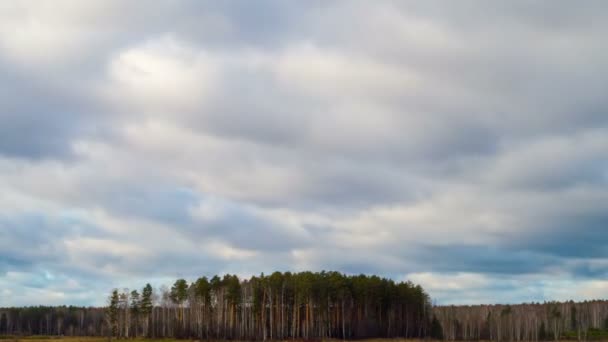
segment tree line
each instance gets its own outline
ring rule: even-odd
[[[113,336],[119,338],[149,337],[156,338],[238,339],[260,340],[338,338],[352,339],[378,337],[426,338],[451,340],[529,341],[608,339],[608,301],[599,300],[580,302],[552,302],[511,305],[431,306],[429,296],[421,287],[410,282],[397,282],[384,278],[363,275],[349,276],[336,272],[318,272],[284,273],[276,272],[270,275],[255,276],[248,279],[240,279],[235,275],[203,277],[191,282],[180,278],[169,287],[154,289],[148,284],[139,290],[117,289],[111,291],[105,308],[71,306],[49,307],[0,308],[0,335],[13,335]]]
[[[398,282],[376,276],[358,275],[350,276],[335,272],[319,272],[283,273],[279,272],[242,279],[234,275],[203,277],[191,282],[180,278],[171,286],[155,290],[148,284],[139,290],[115,289],[110,293],[107,308],[41,307],[0,309],[0,334],[107,336],[122,338],[142,337],[163,338],[234,339],[269,340],[296,338],[301,339],[390,337],[421,338],[430,334],[432,311],[429,297],[422,287],[409,282]]]
[[[576,303],[572,301],[564,302],[553,302],[510,305],[441,306],[433,308],[434,316],[432,322],[434,333],[447,340],[479,340],[502,341],[548,341],[566,339],[585,341],[591,339],[608,339],[608,301],[600,300],[595,300]]]
[[[101,335],[105,328],[106,324],[106,312],[105,308],[90,308],[70,306],[57,306],[53,307],[45,306],[36,306],[38,307],[0,308],[0,335],[41,335],[92,336]]]

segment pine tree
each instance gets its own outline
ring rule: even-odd
[[[149,283],[143,288],[139,306],[140,314],[144,324],[144,335],[147,336],[149,335],[149,324],[150,316],[152,312],[153,308],[153,303],[152,301],[153,291],[152,287]]]
[[[179,311],[175,313],[177,314],[177,319],[179,323],[179,327],[183,330],[185,330],[186,321],[185,316],[184,303],[188,297],[188,288],[189,290],[188,282],[184,279],[178,279],[174,284],[171,289],[170,294],[170,298],[173,303],[178,305]]]
[[[188,282],[184,279],[178,279],[174,284],[171,289],[170,296],[171,299],[174,303],[178,305],[182,305],[187,298],[188,294]]]
[[[118,333],[118,324],[119,308],[119,304],[120,300],[118,290],[114,289],[111,294],[108,300],[108,307],[106,313],[106,318],[111,338],[112,337],[117,337]]]

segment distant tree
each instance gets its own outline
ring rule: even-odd
[[[557,304],[553,304],[551,308],[550,317],[553,322],[553,328],[554,340],[556,341],[559,339],[560,335],[560,323],[562,315],[559,309]]]
[[[119,310],[119,306],[120,300],[118,290],[114,289],[108,299],[108,306],[106,312],[106,317],[107,323],[111,337],[118,337],[118,330]]]
[[[119,306],[121,314],[119,320],[119,336],[129,338],[130,336],[131,317],[130,312],[130,293],[129,289],[125,288],[119,295]]]
[[[177,315],[177,319],[180,329],[184,330],[186,323],[184,304],[188,297],[188,292],[189,288],[188,283],[185,279],[178,279],[174,284],[171,289],[169,295],[172,302],[177,305],[179,309],[176,313]],[[184,332],[182,331],[180,335]]]
[[[577,311],[576,306],[572,305],[571,304],[570,315],[570,330],[572,331],[576,331],[578,328]]]
[[[364,275],[349,276],[336,272],[316,272],[284,273],[280,272],[243,279],[231,274],[210,278],[202,277],[190,284],[184,279],[179,279],[169,288],[162,286],[156,296],[149,284],[140,290],[111,291],[107,308],[76,308],[72,307],[40,308],[0,308],[0,330],[17,334],[56,334],[97,336],[104,335],[120,338],[136,338],[142,336],[165,339],[234,340],[278,340],[299,339],[399,337],[416,338],[429,337],[433,314],[428,296],[421,287],[408,282],[396,282],[390,279]],[[440,335],[445,337],[448,330],[451,336],[462,336],[461,327],[468,329],[467,324],[455,322],[457,315],[451,315],[453,324]],[[443,323],[440,317],[436,317],[434,334]]]
[[[157,297],[149,284],[140,291],[111,291],[106,308],[61,307],[0,308],[0,334],[13,335],[47,335],[129,337],[145,336],[158,339],[239,340],[270,340],[397,338],[419,339],[440,337],[449,341],[509,341],[514,342],[565,339],[584,341],[591,340],[608,340],[608,331],[603,330],[608,316],[608,300],[598,300],[579,302],[555,302],[503,305],[431,306],[431,300],[422,288],[409,282],[399,282],[375,276],[360,275],[350,276],[335,272],[319,272],[283,273],[279,272],[242,279],[232,275],[210,278],[202,277],[188,286],[186,280],[179,280],[171,288],[161,287]]]
[[[137,290],[133,290],[131,293],[130,298],[131,302],[130,303],[131,318],[134,326],[134,336],[137,337],[138,335],[140,318],[141,304],[141,300],[139,292]]]
[[[207,321],[211,307],[211,288],[207,277],[201,277],[193,283],[192,282],[190,291],[191,293],[192,299],[190,307],[194,312],[194,321],[197,328],[198,337],[201,339],[209,334],[209,326]]]
[[[180,306],[185,302],[188,296],[188,282],[184,279],[180,279],[175,282],[170,291],[170,299],[176,304]]]
[[[192,284],[193,288],[194,286],[194,292],[195,298],[199,301],[204,304],[209,304],[210,300],[210,290],[211,290],[209,281],[208,281],[207,277],[202,277]]]
[[[153,299],[152,301],[153,293],[153,289],[149,283],[144,286],[142,293],[139,306],[141,318],[143,322],[143,333],[145,336],[149,336],[149,326],[150,316],[152,312],[153,308]]]

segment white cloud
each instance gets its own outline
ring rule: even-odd
[[[221,62],[215,59],[203,50],[191,47],[171,36],[165,36],[146,42],[140,46],[133,47],[119,53],[110,61],[108,68],[110,82],[105,90],[108,96],[115,99],[118,110],[143,111],[144,114],[170,115],[174,113],[190,112],[200,107],[217,86],[221,66]]]
[[[488,287],[490,284],[489,280],[481,274],[467,273],[461,273],[445,275],[446,274],[435,274],[426,272],[424,273],[415,273],[407,275],[407,279],[420,284],[426,289],[431,292],[438,291],[449,291],[456,290],[465,291],[469,290],[474,291],[481,288]]]

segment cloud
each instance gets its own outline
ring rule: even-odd
[[[252,5],[236,1],[202,5],[195,1],[136,3],[26,0],[0,4],[0,121],[0,302],[11,304],[101,304],[112,287],[140,287],[149,280],[159,287],[177,277],[189,278],[226,272],[248,275],[277,270],[335,269],[350,273],[373,273],[422,283],[439,303],[536,301],[548,299],[593,298],[606,286],[599,280],[608,273],[605,227],[608,189],[606,89],[605,4],[598,1],[582,7],[518,1],[496,6],[473,2],[446,3],[341,1],[301,4],[265,0]]]

